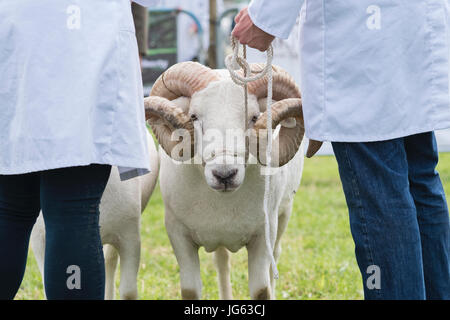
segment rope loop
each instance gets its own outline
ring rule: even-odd
[[[260,79],[267,75],[269,71],[272,67],[273,53],[273,48],[271,44],[267,51],[267,61],[265,66],[263,70],[259,71],[253,71],[248,63],[245,58],[240,56],[239,51],[240,46],[236,38],[232,37],[231,43],[233,50],[233,54],[228,55],[225,59],[225,64],[230,73],[232,80],[237,84],[241,86],[246,84]],[[239,65],[245,72],[249,76],[241,76],[233,66]]]

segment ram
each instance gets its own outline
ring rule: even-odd
[[[105,276],[106,280],[105,299],[114,299],[115,288],[114,284],[115,273],[119,256],[121,269],[120,280],[120,298],[125,299],[137,299],[138,295],[137,286],[137,277],[139,268],[141,243],[140,234],[141,214],[150,198],[157,181],[159,170],[159,157],[153,138],[148,134],[147,138],[149,147],[151,173],[125,181],[120,180],[118,167],[113,167],[100,204],[100,229],[102,242],[104,246],[105,264]],[[43,275],[45,250],[45,229],[42,214],[40,214],[33,229],[31,237],[31,244],[41,275]]]
[[[267,250],[265,239],[265,216],[263,208],[265,188],[264,162],[267,112],[264,107],[267,97],[267,76],[248,85],[248,108],[244,106],[244,89],[233,82],[226,70],[213,70],[194,62],[186,62],[173,65],[155,82],[150,97],[145,99],[146,116],[163,150],[160,150],[160,185],[165,207],[165,225],[180,268],[181,295],[183,299],[200,299],[202,287],[198,252],[199,247],[203,246],[207,252],[213,252],[218,273],[220,299],[232,299],[230,276],[230,254],[246,246],[248,253],[249,286],[251,299],[269,299],[274,297],[275,283],[271,274],[271,254],[277,259],[281,251],[280,240],[290,217],[294,195],[300,183],[303,165],[303,149],[301,145],[304,133],[302,106],[299,90],[292,78],[280,68],[273,66],[273,87],[272,126],[275,130],[274,137],[273,159],[278,159],[270,166],[279,166],[274,172],[265,172],[270,175],[270,187],[269,224],[272,253]],[[252,70],[257,73],[262,70],[262,66],[254,63]],[[319,143],[310,143],[309,153],[313,153]]]

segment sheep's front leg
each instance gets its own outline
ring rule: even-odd
[[[251,298],[255,300],[272,300],[270,284],[270,266],[271,262],[265,243],[264,233],[261,233],[253,238],[247,246],[248,256],[249,289]]]
[[[202,283],[201,281],[199,255],[198,252],[199,247],[193,242],[186,227],[173,218],[170,213],[166,209],[165,221],[166,219],[166,229],[180,269],[180,273],[181,295],[183,300],[197,300],[201,298]]]
[[[219,293],[220,299],[225,300],[232,300],[233,298],[232,293],[230,273],[230,252],[224,247],[219,247],[214,253],[214,259],[218,275],[219,289]]]

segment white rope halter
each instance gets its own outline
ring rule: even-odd
[[[267,109],[267,122],[268,142],[266,152],[266,164],[268,172],[265,175],[265,188],[263,209],[265,217],[265,241],[267,250],[271,260],[272,270],[274,278],[278,279],[279,275],[273,253],[273,248],[270,239],[269,211],[270,199],[270,175],[269,175],[271,163],[272,141],[272,115],[271,111],[272,97],[272,91],[273,75],[272,71],[273,49],[271,45],[266,52],[267,54],[267,60],[265,68],[259,72],[255,72],[251,70],[250,66],[246,60],[246,45],[243,46],[243,56],[240,56],[239,51],[240,45],[236,38],[232,37],[233,54],[228,55],[225,59],[225,63],[231,78],[236,84],[244,87],[245,95],[245,125],[247,126],[248,95],[247,84],[262,78],[267,75],[268,79],[267,102],[266,111]],[[236,66],[240,66],[244,72],[244,76],[239,75],[236,69],[240,69]]]

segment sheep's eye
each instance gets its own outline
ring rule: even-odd
[[[193,114],[192,113],[190,117],[192,121],[194,121],[198,120],[198,119],[197,115]]]
[[[257,117],[256,115],[252,117],[251,121],[254,123],[256,123],[257,119],[258,121],[258,115]]]

